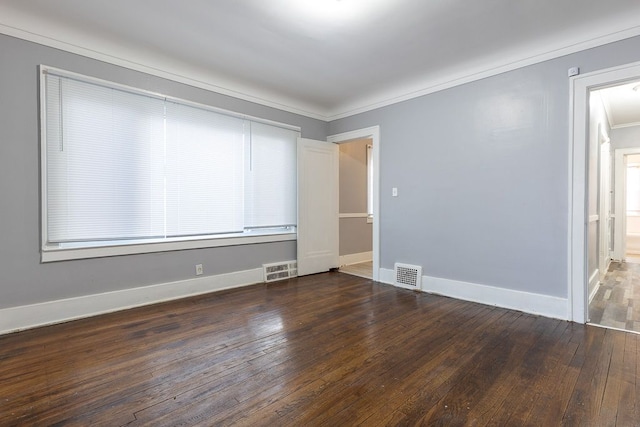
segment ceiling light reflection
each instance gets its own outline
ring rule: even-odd
[[[380,10],[383,5],[391,3],[387,0],[286,0],[288,6],[287,8],[292,17],[297,17],[298,19],[313,20],[318,22],[331,23],[348,23],[367,18],[370,14]]]

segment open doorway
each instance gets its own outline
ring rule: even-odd
[[[593,127],[590,123],[590,98],[592,91],[618,86],[628,83],[640,81],[640,62],[575,76],[570,79],[571,123],[571,135],[569,148],[570,156],[569,166],[570,170],[570,197],[568,247],[569,266],[568,277],[568,306],[567,319],[586,324],[589,320],[589,279],[594,276],[589,270],[589,257],[593,257],[593,250],[588,243],[597,240],[598,233],[590,229],[592,220],[597,213],[591,210],[595,206],[592,202],[594,198],[592,185],[597,185],[597,179],[590,175],[599,164],[591,157],[594,152],[599,152],[598,146],[592,147]],[[623,144],[620,135],[625,127],[613,131],[612,144]],[[614,215],[612,228],[619,228],[618,219]]]
[[[346,273],[369,279],[373,279],[373,224],[374,220],[373,211],[373,141],[370,137],[344,142],[339,145],[339,241],[340,271]]]
[[[589,129],[587,153],[587,237],[588,307],[588,322],[595,325],[640,333],[640,262],[640,215],[640,134],[640,79],[589,90]]]
[[[624,185],[624,191],[621,198],[624,203],[624,207],[621,211],[623,216],[622,221],[623,238],[621,244],[624,255],[623,261],[631,263],[640,264],[640,145],[638,148],[639,152],[635,154],[627,154],[623,160],[623,169],[621,174]]]
[[[352,143],[364,146],[364,153],[366,176],[364,176],[365,186],[361,185],[357,197],[359,201],[357,205],[352,205],[350,191],[340,191],[340,209],[341,215],[340,228],[347,231],[340,239],[340,264],[358,264],[363,257],[371,257],[366,272],[371,271],[370,276],[374,281],[379,280],[380,258],[380,251],[379,194],[379,171],[380,133],[378,125],[371,127],[329,136],[326,141],[339,144],[356,150],[362,150],[356,145],[348,145]],[[368,244],[368,238],[355,238],[363,240],[351,240],[350,231],[347,227],[348,221],[354,219],[370,228],[370,246],[363,246]],[[361,167],[358,180],[362,183],[363,177]],[[363,152],[359,151],[359,158],[363,158]],[[362,194],[362,188],[366,188],[366,193]],[[371,247],[371,252],[364,249]],[[361,201],[366,200],[366,204]]]

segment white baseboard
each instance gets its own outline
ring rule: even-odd
[[[589,299],[588,300],[590,305],[600,286],[600,282],[599,280],[593,288],[589,295]]]
[[[599,269],[596,269],[589,278],[588,286],[588,290],[591,290],[592,293],[594,289],[597,289],[597,286],[599,282],[600,276]]]
[[[29,305],[0,309],[0,334],[4,334],[41,326],[64,322],[130,308],[142,306],[201,294],[250,285],[263,282],[263,268],[248,270],[212,276],[200,277],[192,279],[84,296]]]
[[[383,283],[394,285],[395,285],[395,273],[393,269],[389,269],[381,268],[379,270],[379,281]]]
[[[340,266],[350,265],[365,262],[372,261],[373,257],[373,251],[368,251],[370,252],[366,252],[351,254],[343,255],[339,257]]]
[[[468,301],[511,309],[552,318],[568,320],[568,302],[567,298],[562,298],[514,290],[490,286],[472,283],[426,276],[422,276],[422,291]],[[394,269],[380,269],[380,282],[394,284]]]

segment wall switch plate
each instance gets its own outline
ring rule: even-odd
[[[199,264],[195,265],[195,274],[198,275],[202,275],[203,273],[203,266],[202,264]]]
[[[392,187],[392,196],[394,197],[398,197],[398,190],[395,186],[393,189]]]

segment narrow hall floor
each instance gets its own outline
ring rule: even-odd
[[[373,279],[373,265],[372,261],[371,261],[361,263],[348,265],[340,267],[339,271],[348,274],[368,279]]]
[[[589,306],[590,323],[603,326],[640,333],[640,264],[627,262],[612,262],[605,276]]]

